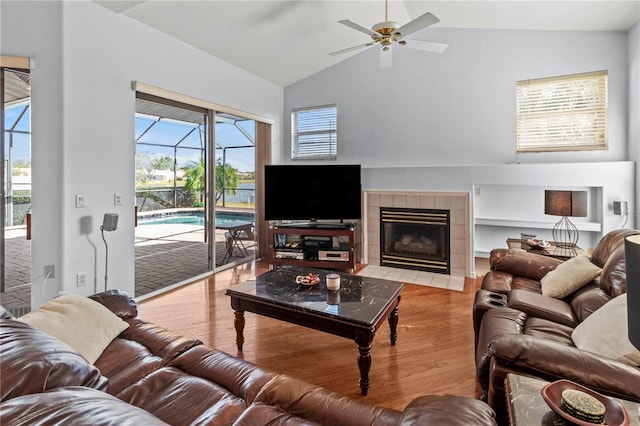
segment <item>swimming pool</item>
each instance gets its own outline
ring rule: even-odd
[[[187,224],[204,226],[204,212],[173,212],[171,213],[163,213],[138,219],[138,225],[151,225],[174,224]],[[233,213],[225,212],[217,212],[215,219],[217,224],[222,224],[234,221],[254,221],[254,214],[250,213],[241,213],[237,212]]]

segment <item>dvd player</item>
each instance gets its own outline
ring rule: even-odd
[[[276,250],[275,253],[275,258],[282,259],[289,259],[304,260],[304,253],[300,251],[284,251]]]
[[[318,260],[325,261],[349,262],[349,251],[338,251],[334,250],[330,251],[324,250],[318,250]]]

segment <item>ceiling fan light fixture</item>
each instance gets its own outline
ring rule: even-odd
[[[400,26],[397,22],[391,21],[384,21],[373,25],[372,30],[380,34],[385,36],[389,36]]]

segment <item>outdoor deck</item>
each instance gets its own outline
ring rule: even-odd
[[[202,226],[179,224],[169,225],[148,225],[136,227],[135,238],[135,296],[139,297],[190,280],[195,277],[209,272],[207,256],[207,245],[204,241],[204,231]],[[17,316],[29,311],[31,292],[30,262],[23,260],[30,258],[30,241],[26,240],[24,226],[6,229],[5,239],[6,255],[5,292],[0,294],[0,303]],[[226,252],[225,231],[217,229],[215,233],[216,243],[215,248],[216,268],[221,267]],[[248,244],[248,258],[239,257],[240,253],[236,249],[232,258],[225,263],[232,265],[255,257],[255,244]],[[101,271],[97,279],[98,292],[103,288],[104,282]],[[104,254],[103,246],[98,253]],[[35,278],[41,280],[44,276]],[[99,258],[99,263],[104,260]]]

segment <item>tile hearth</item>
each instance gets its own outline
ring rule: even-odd
[[[381,266],[369,265],[361,270],[358,275],[395,281],[406,283],[426,286],[458,291],[464,291],[464,287],[465,277],[453,276],[443,274],[413,270],[404,269]]]

